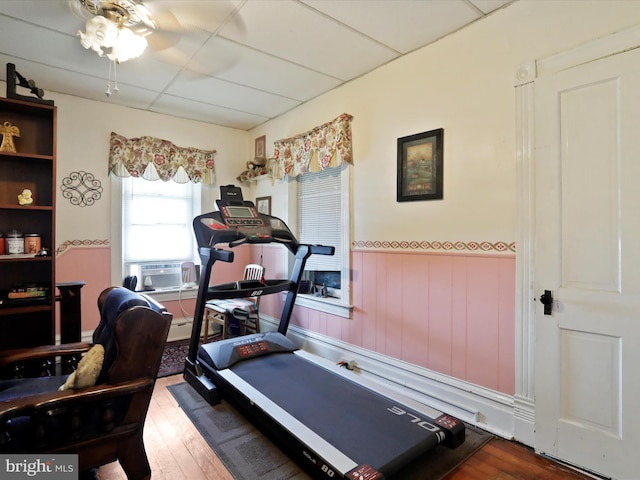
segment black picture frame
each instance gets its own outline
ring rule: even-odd
[[[442,128],[398,138],[397,143],[397,202],[436,200],[443,198],[443,139],[444,131]]]

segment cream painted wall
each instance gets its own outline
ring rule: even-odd
[[[103,187],[102,197],[92,206],[81,207],[73,206],[62,196],[59,187],[57,198],[57,246],[66,241],[79,240],[110,239],[111,232],[110,217],[111,200],[110,193],[110,182],[107,171],[110,133],[112,131],[130,138],[145,135],[166,139],[179,146],[218,150],[215,158],[217,181],[225,184],[233,181],[250,155],[250,136],[244,131],[152,113],[102,102],[87,100],[71,96],[52,93],[46,97],[54,99],[58,110],[57,179],[58,186],[71,172],[82,171],[92,173]],[[202,208],[213,209],[213,203]],[[215,190],[215,185],[207,189]]]
[[[115,132],[130,138],[145,135],[166,139],[179,146],[216,150],[215,161],[218,184],[234,183],[236,177],[252,154],[253,144],[252,136],[244,131],[168,116],[120,106],[106,102],[93,101],[47,91],[45,98],[54,100],[58,110],[57,121],[56,250],[56,282],[85,281],[82,291],[82,331],[89,332],[97,325],[99,318],[95,303],[100,292],[112,284],[110,268],[114,242],[111,236],[111,181],[108,175],[108,157],[110,133]],[[63,197],[60,186],[64,178],[79,170],[93,174],[102,188],[101,197],[91,206],[75,206]],[[218,195],[218,185],[203,187],[203,211],[214,210],[214,200]],[[182,317],[180,311],[176,308],[175,318]],[[121,85],[121,91],[126,89],[126,85]]]
[[[332,119],[344,112],[355,116],[352,123],[354,159],[353,180],[353,240],[499,241],[514,242],[516,237],[516,176],[514,72],[518,65],[573,47],[591,39],[615,32],[640,22],[640,1],[520,0],[514,4],[462,30],[318,98],[252,131],[253,138],[266,134],[269,153],[273,151],[273,141],[303,132]],[[396,138],[444,127],[444,199],[440,201],[396,203]],[[281,186],[274,188],[262,180],[256,188],[256,196],[274,194],[274,214],[284,215],[286,207],[282,196],[286,190]]]

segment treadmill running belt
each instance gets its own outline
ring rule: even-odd
[[[297,355],[285,353],[250,359],[231,366],[230,370],[259,391],[280,407],[341,451],[359,465],[369,465],[386,476],[390,475],[420,455],[432,449],[444,440],[444,433],[430,418],[371,390],[317,365]]]

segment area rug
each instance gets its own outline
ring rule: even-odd
[[[190,340],[190,338],[165,343],[161,364],[157,378],[183,373],[184,370],[185,360],[188,355]],[[209,335],[208,342],[221,340],[220,333],[216,333]]]
[[[183,410],[236,480],[283,480],[287,479],[304,480],[311,478],[279,448],[267,438],[229,404],[224,401],[220,405],[210,406],[186,381],[167,387]],[[392,478],[399,480],[437,480],[441,479],[461,464],[483,446],[493,436],[472,426],[467,425],[465,442],[454,451],[440,445]]]
[[[184,369],[185,361],[188,354],[190,339],[185,339],[172,342],[168,342],[165,346],[159,371],[157,377],[159,378],[182,373]]]

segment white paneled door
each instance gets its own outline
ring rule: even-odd
[[[535,83],[535,289],[536,293],[535,396],[535,449],[554,457],[616,479],[640,479],[640,254],[640,51],[636,49],[590,61],[581,56],[570,66],[542,69]],[[547,289],[553,297],[550,314],[545,314],[540,298]]]

